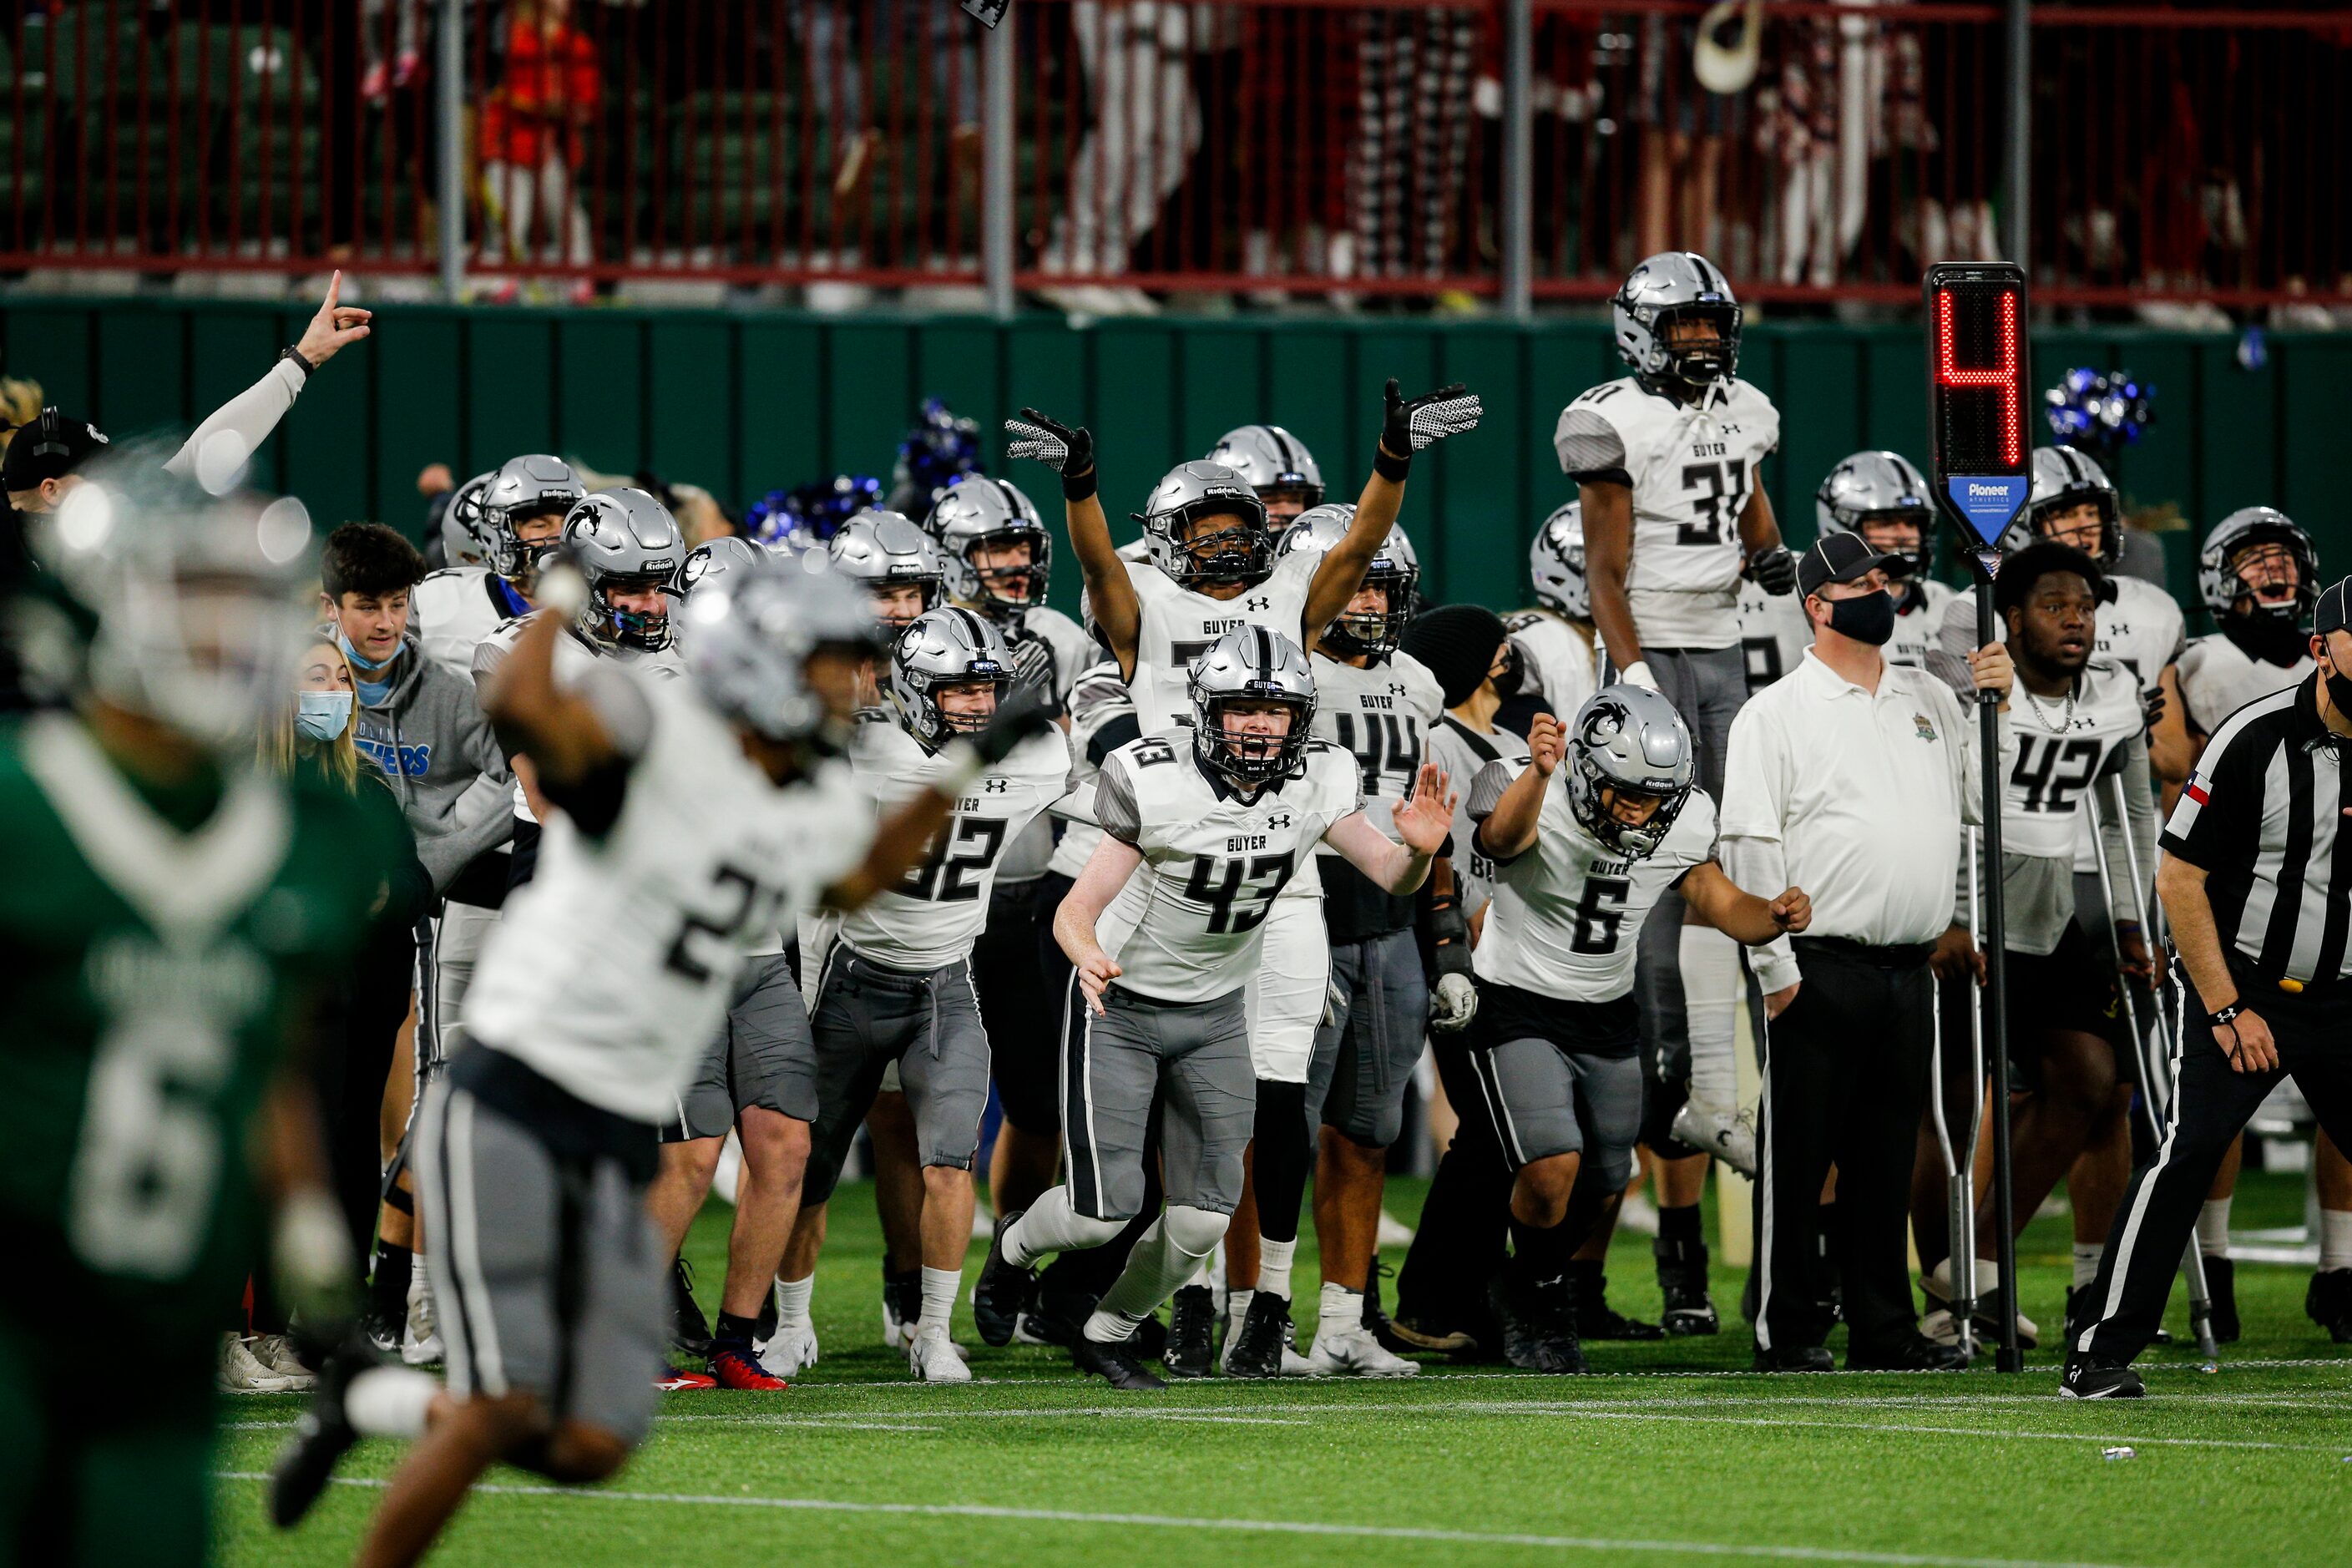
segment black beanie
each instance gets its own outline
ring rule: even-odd
[[[1507,633],[1499,616],[1483,606],[1466,604],[1441,606],[1420,614],[1404,633],[1401,647],[1430,669],[1439,682],[1449,709],[1465,701],[1486,679]]]

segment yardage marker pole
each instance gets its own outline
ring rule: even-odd
[[[2026,284],[2023,268],[2012,263],[1937,263],[1924,278],[1932,464],[1937,503],[1963,534],[1977,566],[1976,608],[1979,647],[1994,642],[1993,587],[2001,563],[2000,542],[2026,503],[2032,487],[2025,429],[2028,364]],[[1999,1301],[2001,1314],[1997,1369],[2010,1373],[2022,1370],[2017,1327],[2016,1259],[2005,1005],[2006,983],[1998,695],[1978,691],[1984,858],[1983,947],[1987,968],[1984,1008],[1993,1084],[1990,1099]]]

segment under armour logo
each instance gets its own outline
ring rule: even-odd
[[[1402,682],[1392,681],[1388,684],[1388,690],[1391,695],[1396,697],[1401,697],[1406,694],[1407,688]]]
[[[1244,600],[1244,610],[1252,612],[1264,612],[1271,609],[1271,598],[1260,596],[1250,596]]]
[[[1268,820],[1268,826],[1275,828],[1289,828],[1293,823],[1293,816],[1286,812],[1271,816]]]
[[[983,781],[984,793],[1001,794],[1009,792],[1009,779],[992,776]]]

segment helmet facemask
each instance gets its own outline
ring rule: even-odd
[[[561,536],[565,512],[544,509],[517,518],[493,511],[484,513],[488,564],[493,573],[526,593],[535,582],[540,556],[555,547]],[[541,518],[553,523],[545,532],[526,539],[520,530]]]
[[[1382,589],[1386,605],[1378,612],[1359,612],[1351,607],[1343,611],[1323,633],[1321,641],[1332,651],[1349,657],[1381,657],[1394,652],[1411,618],[1418,572],[1400,569],[1385,557],[1379,557],[1368,570],[1363,587]]]
[[[1004,529],[972,539],[965,546],[961,558],[973,601],[998,619],[1009,618],[1043,604],[1048,582],[1047,569],[1042,557],[1045,536],[1036,530],[1023,527]],[[1030,561],[1019,565],[982,567],[974,558],[982,550],[1003,551],[1022,544],[1029,545]]]
[[[1208,497],[1171,511],[1138,519],[1161,543],[1161,563],[1171,578],[1184,586],[1229,584],[1255,584],[1271,573],[1274,539],[1265,523],[1264,504],[1253,496],[1244,504],[1229,496]],[[1218,516],[1238,517],[1238,525],[1204,533],[1192,532],[1197,524]]]
[[[1685,739],[1678,766],[1636,765],[1636,776],[1622,776],[1607,762],[1624,762],[1606,748],[1629,728],[1641,722],[1636,713],[1606,691],[1590,701],[1570,740],[1568,798],[1573,816],[1588,834],[1606,849],[1637,859],[1649,858],[1665,840],[1695,785]],[[1638,824],[1622,821],[1613,808],[1622,801],[1637,796],[1655,799],[1657,805],[1646,818]]]
[[[2103,565],[2112,565],[2120,555],[2120,515],[2113,491],[2086,487],[2063,491],[2032,509],[2027,521],[2030,533],[2034,540],[2053,540],[2073,545]],[[2099,520],[2099,537],[2086,546],[2046,530],[2046,525],[2086,505],[2096,507]]]
[[[1203,764],[1246,788],[1292,775],[1298,769],[1307,740],[1314,705],[1276,684],[1250,682],[1242,690],[1198,698],[1195,704],[1195,749]],[[1290,727],[1279,734],[1227,728],[1228,711],[1238,704],[1278,703],[1289,710]]]
[[[1658,308],[1650,327],[1662,365],[1660,373],[1701,388],[1734,375],[1738,362],[1741,309],[1735,303],[1696,302]],[[1717,330],[1713,340],[1677,343],[1675,340],[1676,327],[1687,322],[1712,322]]]
[[[1906,509],[1854,513],[1848,521],[1853,532],[1877,552],[1898,555],[1911,563],[1910,578],[1923,580],[1933,569],[1936,516],[1931,510]],[[1908,548],[1883,547],[1869,537],[1872,528],[1890,524],[1907,524],[1916,528],[1917,541]]]
[[[2231,600],[2231,614],[2252,617],[2266,617],[2297,625],[2309,614],[2315,603],[2316,589],[2306,574],[2294,542],[2272,532],[2255,531],[2231,552],[2227,571],[2238,588]],[[2235,608],[2242,600],[2250,606],[2242,612]]]
[[[598,576],[590,583],[587,599],[580,610],[579,627],[583,634],[604,647],[625,647],[656,653],[670,647],[673,637],[667,591],[674,579],[666,574],[631,576]],[[656,607],[650,609],[631,609],[614,604],[611,596],[614,592],[629,595],[651,594]]]

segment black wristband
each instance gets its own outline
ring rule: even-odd
[[[2244,1010],[2241,1005],[2235,1003],[2208,1014],[2209,1026],[2217,1028],[2232,1025]]]
[[[1383,446],[1376,446],[1374,467],[1377,475],[1392,482],[1402,484],[1406,480],[1411,460],[1410,456],[1401,458],[1391,456]]]
[[[299,351],[298,346],[290,345],[280,351],[279,360],[289,360],[299,366],[306,381],[316,369]]]
[[[1084,473],[1076,475],[1063,475],[1062,487],[1066,500],[1072,503],[1081,502],[1096,497],[1098,488],[1098,469],[1091,465]]]

